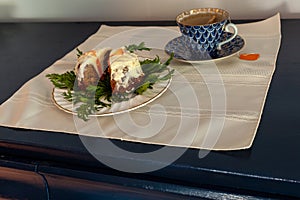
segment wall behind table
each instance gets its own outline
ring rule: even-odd
[[[266,18],[280,12],[282,18],[300,18],[300,0],[213,0],[0,0],[0,22],[15,22],[50,21],[125,21],[174,20],[175,16],[182,11],[192,8],[203,7],[219,7],[230,11],[232,19],[257,19]]]

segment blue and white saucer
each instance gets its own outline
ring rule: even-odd
[[[196,47],[200,45],[191,43],[190,39],[185,36],[181,36],[173,39],[174,40],[169,41],[165,47],[165,49],[166,53],[170,55],[172,53],[174,53],[174,58],[181,61],[185,62],[196,63],[214,61],[218,61],[227,58],[236,54],[240,51],[241,51],[245,44],[244,40],[241,36],[237,35],[234,39],[227,43],[223,45],[221,50],[217,50],[217,49],[210,52],[203,52],[199,49]],[[227,32],[222,35],[221,41],[224,41],[232,35],[232,33]]]

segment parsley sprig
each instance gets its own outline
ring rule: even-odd
[[[142,51],[144,50],[149,51],[152,49],[145,47],[145,43],[143,42],[142,42],[138,45],[134,44],[127,46],[124,47],[131,53],[135,52],[136,51]]]
[[[54,86],[61,89],[66,89],[73,90],[75,79],[76,81],[76,76],[74,72],[75,71],[69,71],[63,74],[55,74],[57,73],[51,74],[47,74],[46,77],[50,79]]]
[[[106,107],[110,107],[113,102],[118,102],[125,101],[137,95],[141,95],[148,89],[152,89],[154,84],[159,81],[169,80],[174,72],[174,70],[170,70],[168,66],[173,58],[173,53],[166,62],[162,63],[158,55],[153,59],[146,59],[140,62],[143,71],[145,75],[144,79],[142,84],[138,87],[131,93],[117,94],[113,94],[110,83],[110,79],[109,74],[99,81],[97,85],[90,85],[84,89],[78,88],[76,82],[76,76],[74,71],[68,71],[62,74],[47,74],[46,77],[50,79],[50,80],[56,88],[65,89],[67,91],[62,93],[63,97],[77,106],[76,110],[77,116],[85,121],[89,120],[89,116],[93,114],[100,109]],[[146,50],[148,51],[152,49],[150,49],[144,46],[143,42],[138,45],[131,45],[125,47],[130,52]],[[77,48],[77,57],[79,57],[84,53]],[[160,74],[165,73],[163,76]]]

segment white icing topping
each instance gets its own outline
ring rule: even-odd
[[[103,48],[105,49],[100,49],[96,51],[94,50],[87,52],[80,57],[79,56],[78,62],[75,68],[75,72],[79,81],[83,79],[84,79],[84,75],[85,67],[88,65],[92,65],[100,78],[103,72],[99,72],[99,71],[98,67],[101,63],[100,59],[103,59],[105,53],[109,50],[111,49],[107,48]]]
[[[110,61],[111,73],[111,79],[113,79],[116,83],[116,87],[117,91],[122,85],[125,89],[126,88],[130,85],[130,79],[135,78],[137,78],[143,75],[143,72],[141,68],[140,63],[136,54],[125,52],[123,53],[125,54],[112,56]]]

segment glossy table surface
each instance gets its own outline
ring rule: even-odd
[[[238,151],[210,152],[205,158],[199,159],[197,150],[189,149],[176,161],[170,165],[160,170],[143,174],[131,174],[114,170],[104,165],[92,157],[83,146],[78,136],[61,133],[57,133],[0,127],[0,142],[1,166],[10,167],[15,162],[36,166],[39,173],[59,174],[65,176],[72,176],[70,170],[95,174],[103,174],[111,177],[105,180],[112,183],[118,181],[113,177],[133,178],[135,180],[155,182],[158,190],[163,191],[171,190],[163,187],[162,183],[180,185],[176,190],[179,194],[187,188],[217,190],[236,193],[276,197],[280,195],[300,198],[300,153],[299,149],[300,145],[300,96],[299,92],[300,84],[300,71],[299,44],[300,20],[290,20],[282,20],[282,40],[281,47],[278,57],[276,69],[267,98],[261,122],[253,145],[250,149]],[[27,81],[45,69],[58,59],[73,49],[100,28],[101,23],[0,23],[0,30],[0,105],[6,100],[20,87]],[[117,145],[128,150],[136,152],[149,152],[161,147],[160,146],[118,141],[112,141]],[[115,22],[108,25],[175,25],[175,22]],[[121,164],[130,158],[109,157],[110,155],[102,155]],[[155,165],[155,160],[146,160],[135,161],[142,165]],[[133,187],[144,187],[142,183],[127,183]],[[197,196],[195,190],[192,196]]]

